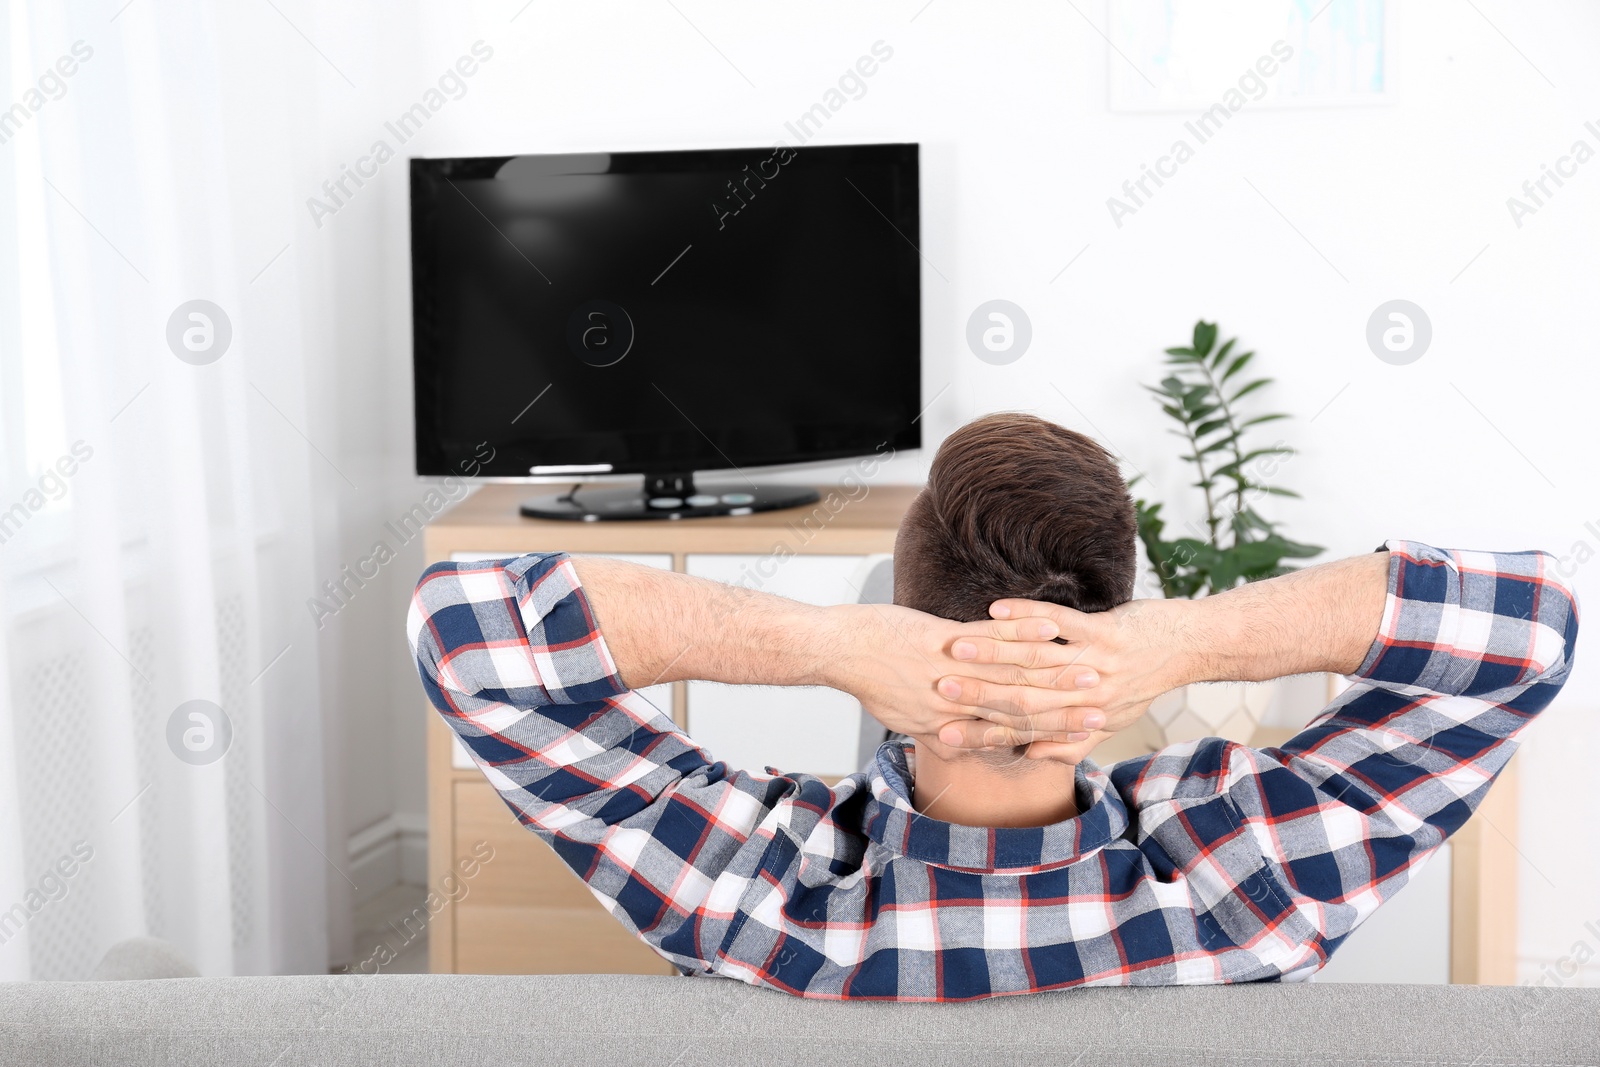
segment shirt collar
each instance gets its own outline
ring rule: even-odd
[[[865,832],[883,848],[932,865],[973,872],[1028,873],[1065,865],[1087,857],[1123,835],[1128,825],[1127,811],[1104,772],[1089,760],[1077,765],[1075,778],[1079,816],[1058,823],[1036,828],[983,828],[948,823],[917,813],[912,804],[912,781],[905,742],[889,741],[880,746],[870,772],[873,801],[867,813]]]

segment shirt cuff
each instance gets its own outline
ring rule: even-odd
[[[571,560],[566,553],[524,555],[506,563],[505,575],[512,588],[526,638],[526,655],[539,684],[552,704],[580,704],[617,696],[627,692]]]
[[[1386,686],[1450,695],[1527,685],[1564,663],[1563,636],[1567,628],[1570,600],[1548,573],[1546,554],[1534,552],[1507,553],[1445,550],[1414,541],[1390,540],[1384,546],[1390,553],[1388,587],[1380,630],[1356,675]]]

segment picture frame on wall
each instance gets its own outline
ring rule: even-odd
[[[1220,104],[1234,112],[1242,109],[1380,105],[1393,100],[1393,0],[1238,0],[1223,7],[1201,0],[1169,0],[1157,5],[1143,0],[1108,0],[1108,107],[1115,113],[1199,112]]]

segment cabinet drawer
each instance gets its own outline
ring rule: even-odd
[[[454,784],[454,866],[469,858],[481,860],[475,877],[463,880],[467,889],[454,906],[456,973],[668,973],[673,968],[620,925],[546,843],[522,826],[492,787],[485,781],[461,781]],[[493,848],[492,858],[481,861],[483,842]]]
[[[483,906],[463,904],[457,907],[455,973],[482,974],[675,974],[673,966],[625,930],[597,905],[591,910],[556,909],[512,906]]]
[[[459,871],[461,862],[480,857],[479,842],[485,842],[494,850],[492,858],[480,865],[477,875],[469,881],[461,905],[510,905],[564,908],[600,907],[584,883],[556,854],[552,848],[521,824],[492,786],[482,779],[454,783],[454,843],[452,861]]]

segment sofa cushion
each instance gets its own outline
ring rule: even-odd
[[[55,1067],[115,1063],[123,1067],[336,1064],[399,1067],[462,1063],[507,1065],[651,1064],[708,1067],[837,1062],[974,1067],[987,1064],[1145,1066],[1206,1064],[1423,1067],[1600,1064],[1600,989],[1286,984],[1182,988],[1088,989],[954,1005],[810,1002],[722,979],[627,976],[516,976],[377,975],[272,977],[87,983],[0,984],[0,1062]]]

